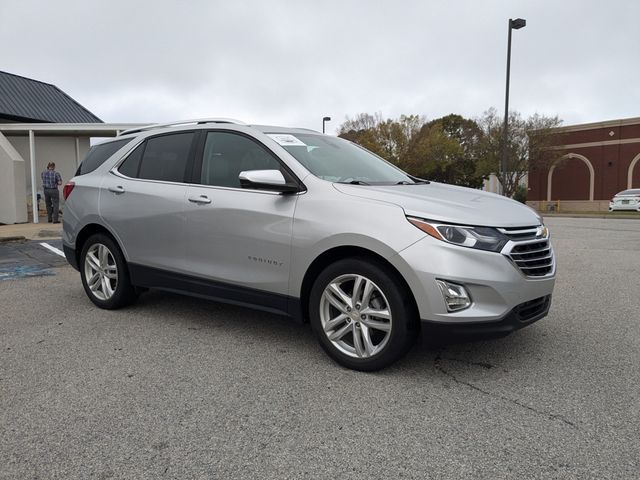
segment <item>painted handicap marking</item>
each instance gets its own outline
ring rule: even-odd
[[[10,267],[0,267],[0,281],[7,280],[40,276],[52,276],[56,274],[45,266],[23,265],[17,265]]]
[[[62,242],[58,240],[43,241],[9,242],[0,244],[0,280],[8,280],[40,276],[48,276],[55,275],[55,270],[50,270],[53,268],[68,265],[62,249]]]

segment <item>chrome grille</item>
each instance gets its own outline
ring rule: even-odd
[[[554,257],[552,248],[548,237],[540,238],[542,231],[536,226],[532,227],[502,228],[498,229],[512,240],[505,247],[503,253],[508,256],[524,275],[530,277],[540,277],[548,275],[552,273],[554,268]]]
[[[520,227],[498,228],[498,230],[514,241],[522,240],[535,239],[538,234],[538,226],[530,226],[528,227]]]

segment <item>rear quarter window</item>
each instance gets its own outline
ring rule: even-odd
[[[88,174],[96,169],[100,166],[118,150],[134,139],[131,138],[95,145],[89,149],[87,154],[76,171],[76,176]]]

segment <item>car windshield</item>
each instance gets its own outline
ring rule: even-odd
[[[622,195],[629,196],[635,196],[640,195],[640,189],[630,189],[618,193],[616,196]]]
[[[321,179],[333,182],[369,185],[388,185],[421,183],[388,162],[366,150],[350,142],[340,138],[323,135],[299,133],[292,134],[266,133],[277,142],[313,174]]]

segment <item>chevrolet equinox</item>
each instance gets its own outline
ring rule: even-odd
[[[309,321],[324,351],[347,368],[369,371],[386,367],[408,351],[422,326],[445,325],[457,331],[507,333],[532,323],[548,314],[554,282],[556,265],[548,231],[539,215],[527,206],[495,194],[418,179],[352,142],[306,129],[251,125],[228,119],[204,119],[143,127],[126,131],[114,139],[92,147],[63,193],[65,200],[63,246],[67,261],[78,270],[88,298],[100,308],[115,309],[131,304],[141,292],[151,288],[197,296],[291,316],[299,322]]]

